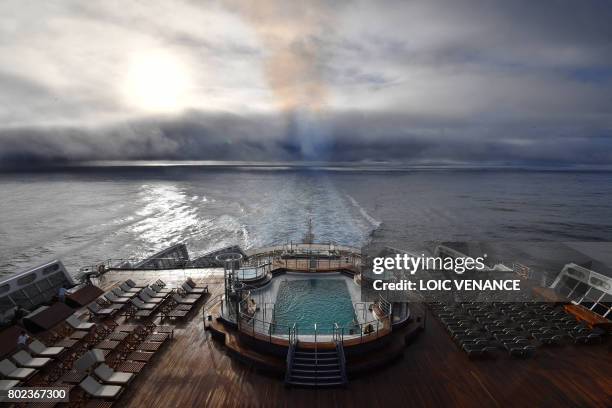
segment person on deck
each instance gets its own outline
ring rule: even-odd
[[[19,349],[25,349],[27,346],[27,342],[28,344],[29,337],[25,331],[23,330],[22,330],[19,335],[17,341],[17,345]]]
[[[58,295],[59,301],[63,303],[65,301],[66,291],[67,291],[65,287],[66,286],[61,286],[58,291]]]

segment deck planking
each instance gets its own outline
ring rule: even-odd
[[[518,360],[503,356],[496,360],[471,361],[453,343],[438,321],[432,315],[427,316],[427,329],[404,351],[404,358],[390,366],[350,381],[346,389],[287,389],[281,380],[263,375],[252,368],[231,358],[222,346],[203,330],[202,309],[211,305],[200,305],[198,310],[188,322],[177,326],[174,339],[137,378],[123,395],[117,405],[129,407],[194,407],[199,406],[222,407],[277,406],[281,407],[346,406],[382,407],[401,406],[429,407],[442,406],[485,407],[522,407],[526,406],[551,407],[612,407],[612,357],[607,344],[540,348],[534,359]],[[217,278],[209,283],[213,298],[222,291],[221,282]]]

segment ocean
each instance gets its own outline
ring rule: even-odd
[[[562,171],[447,169],[422,169],[395,171],[300,169],[278,167],[250,168],[164,167],[86,168],[61,171],[0,174],[0,275],[10,274],[55,258],[61,259],[73,274],[83,267],[110,258],[142,258],[177,242],[185,242],[192,256],[237,243],[245,249],[266,245],[302,241],[311,218],[316,241],[360,246],[370,241],[391,245],[428,241],[612,241],[612,173],[603,171]]]

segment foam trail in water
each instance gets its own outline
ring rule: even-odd
[[[381,221],[379,221],[370,215],[353,197],[348,194],[346,194],[347,197],[351,203],[360,213],[376,230],[381,224]]]

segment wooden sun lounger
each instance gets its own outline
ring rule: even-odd
[[[20,381],[16,380],[0,380],[0,390],[2,391],[6,391],[10,389],[19,385],[20,383]]]
[[[157,283],[153,283],[155,284],[150,285],[151,290],[152,289],[156,292],[160,294],[168,294],[172,292],[173,290],[170,288],[165,288],[160,285],[157,284]]]
[[[79,385],[85,392],[91,396],[96,398],[111,399],[116,399],[120,395],[123,390],[122,386],[114,385],[105,385],[101,384],[92,377],[88,375]]]
[[[111,293],[120,298],[122,298],[126,297],[130,299],[136,297],[138,292],[131,292],[122,290],[120,286],[115,288],[111,289]]]
[[[143,291],[144,292],[139,293],[138,297],[144,302],[147,303],[151,303],[158,304],[162,303],[165,297],[163,298],[153,298]]]
[[[195,289],[205,289],[207,293],[208,291],[208,285],[198,286],[196,282],[190,277],[188,277],[186,281],[186,283]]]
[[[181,285],[181,289],[183,289],[187,294],[200,295],[207,293],[207,289],[201,288],[194,288],[191,286],[186,282],[185,282]]]
[[[9,379],[21,380],[24,381],[30,378],[37,373],[37,370],[30,368],[17,367],[16,365],[7,359],[3,359],[5,360],[0,361],[0,374],[6,378]]]
[[[34,357],[24,350],[22,350],[10,357],[21,367],[40,369],[53,360],[51,358],[43,357]]]
[[[91,302],[87,307],[88,310],[96,317],[107,317],[112,316],[117,312],[117,308],[104,308],[101,306],[96,302]]]
[[[148,310],[152,311],[156,309],[159,305],[158,303],[146,303],[144,302],[140,299],[132,299],[131,301],[134,306],[140,311],[144,310]]]
[[[131,288],[135,288],[140,289],[144,288],[148,286],[148,284],[137,284],[131,279],[129,279],[125,281]]]
[[[132,297],[121,297],[117,296],[114,292],[110,291],[103,296],[109,301],[115,304],[124,304],[128,303],[131,298]]]
[[[95,325],[95,323],[87,322],[82,321],[73,315],[66,319],[66,323],[74,329],[77,330],[88,330],[92,329]]]
[[[181,304],[187,304],[191,305],[197,302],[198,300],[198,298],[192,298],[182,297],[176,293],[172,295],[172,299],[178,303]]]
[[[64,347],[48,347],[43,344],[37,340],[33,340],[28,346],[33,355],[43,357],[56,357],[60,355],[65,349]]]
[[[106,384],[126,385],[130,383],[133,378],[135,377],[134,373],[115,371],[110,367],[104,363],[101,363],[94,371],[95,375]]]
[[[167,298],[170,292],[158,292],[154,291],[151,287],[148,287],[143,289],[143,293],[147,295],[151,298],[154,298],[163,299]]]
[[[123,282],[123,283],[119,285],[119,287],[123,292],[130,293],[136,293],[140,292],[141,288],[134,288],[129,285],[125,282]]]

